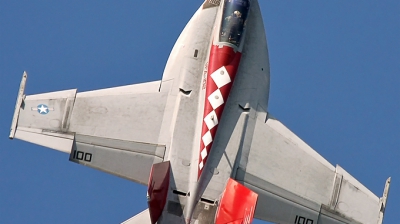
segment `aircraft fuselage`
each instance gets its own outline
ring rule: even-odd
[[[159,142],[165,142],[169,147],[166,151],[165,161],[170,161],[171,167],[171,174],[167,198],[163,212],[157,223],[179,223],[185,217],[187,224],[191,219],[198,220],[202,223],[214,222],[218,207],[217,203],[224,191],[229,178],[233,178],[239,162],[232,158],[238,152],[224,152],[224,145],[236,140],[230,139],[222,133],[232,133],[234,125],[242,129],[245,125],[239,117],[246,113],[250,107],[262,106],[266,111],[269,91],[269,65],[265,34],[260,11],[257,1],[243,0],[241,1],[206,1],[195,14],[187,25],[174,46],[164,72],[161,88],[165,85],[173,85],[170,91],[176,91],[168,101],[174,109],[165,115],[165,125],[171,126],[169,134],[160,134],[171,138],[160,139]],[[193,123],[181,123],[179,118],[186,117]],[[227,154],[226,158],[221,158],[221,152]],[[228,167],[223,163],[231,163]]]

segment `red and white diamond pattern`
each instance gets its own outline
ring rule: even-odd
[[[216,126],[217,124],[218,126],[218,118],[216,112],[215,114],[215,110],[211,111],[204,119],[204,121],[208,129],[210,130]]]
[[[224,100],[221,92],[220,89],[218,89],[212,93],[208,98],[208,102],[209,101],[211,105],[214,110],[216,109],[223,104],[224,104]]]
[[[201,172],[205,164],[210,151],[213,140],[213,133],[215,134],[224,105],[228,95],[224,96],[220,89],[232,82],[230,75],[224,66],[214,72],[210,76],[213,81],[215,85],[212,85],[215,89],[207,98],[208,103],[212,106],[208,109],[206,105],[203,123],[203,132],[201,148],[202,148],[200,155],[199,167],[199,171]],[[212,87],[209,85],[207,85],[207,88]]]
[[[211,73],[211,77],[214,81],[218,88],[220,88],[231,82],[231,78],[227,71],[225,67],[223,67],[221,68],[212,74]]]
[[[203,120],[202,125],[199,155],[198,172],[198,181],[206,165],[208,158],[212,155],[210,151],[213,145],[219,124],[236,75],[239,65],[241,57],[241,52],[235,51],[232,47],[228,46],[213,45],[210,50],[210,54],[208,66],[208,71],[206,85]]]

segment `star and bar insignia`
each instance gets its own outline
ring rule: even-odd
[[[50,111],[54,111],[54,108],[51,108],[44,104],[40,104],[35,108],[31,108],[33,112],[34,111],[38,111],[39,114],[45,115],[49,113]]]

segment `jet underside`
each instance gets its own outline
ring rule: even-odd
[[[76,89],[49,93],[24,96],[27,74],[22,79],[9,138],[16,138],[67,153],[70,161],[97,169],[148,186],[148,209],[123,223],[150,223],[154,224],[187,223],[205,224],[212,223],[251,223],[254,218],[278,223],[297,224],[382,223],[390,183],[388,179],[383,197],[379,198],[339,166],[333,166],[268,112],[270,73],[268,50],[264,26],[258,0],[206,0],[200,7],[183,30],[171,52],[162,79],[158,81],[79,93]]]

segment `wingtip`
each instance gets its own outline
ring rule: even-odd
[[[378,219],[378,224],[382,224],[383,222],[384,215],[386,208],[387,202],[389,195],[389,191],[390,187],[391,177],[389,177],[386,181],[385,188],[383,194],[383,195],[380,199],[380,209]]]
[[[391,180],[391,177],[389,177],[386,181],[384,192],[383,197],[386,197],[387,199],[389,192]]]
[[[27,77],[27,73],[28,72],[24,71],[21,81],[18,93],[17,101],[16,102],[15,109],[13,117],[11,126],[10,131],[9,139],[14,139],[17,127],[17,123],[19,115],[21,105],[22,105],[25,95],[24,95]]]

